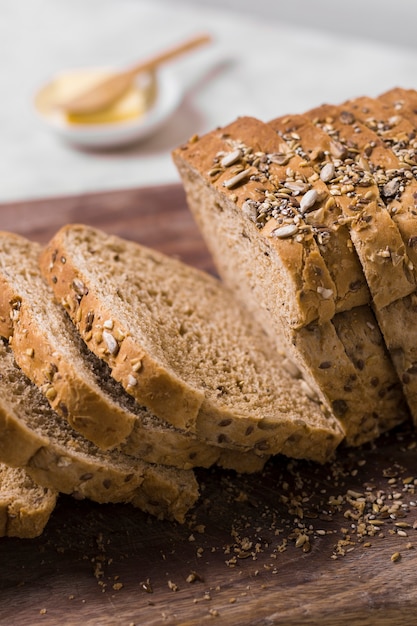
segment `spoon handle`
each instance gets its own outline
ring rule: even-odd
[[[189,39],[178,45],[172,47],[145,60],[135,64],[129,68],[123,73],[129,76],[133,77],[139,73],[153,69],[159,65],[193,49],[197,47],[210,42],[211,38],[208,34],[203,34]]]

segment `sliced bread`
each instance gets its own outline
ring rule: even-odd
[[[386,172],[396,159],[374,132],[355,120],[354,116],[339,106],[324,105],[305,113],[306,117],[312,122],[318,131],[316,135],[325,154],[322,164],[332,163],[335,171],[333,176],[328,182],[329,189],[336,196],[346,218],[349,222],[351,237],[361,262],[375,306],[379,309],[413,292],[415,288],[413,266],[407,255],[405,245],[398,227],[387,210],[380,194],[379,184],[382,176],[386,176]],[[376,170],[370,164],[376,157],[382,165]],[[338,146],[339,151],[335,157],[332,150],[333,145]]]
[[[42,533],[55,507],[57,496],[57,491],[43,487],[35,483],[25,470],[18,468],[12,468],[0,462],[0,537],[35,538]]]
[[[231,293],[214,278],[156,251],[82,225],[69,225],[58,232],[41,256],[41,267],[58,300],[64,305],[90,349],[109,364],[113,375],[136,400],[176,426],[192,430],[202,440],[238,450],[252,449],[262,454],[279,453],[322,461],[329,458],[342,437],[341,427],[321,404],[306,395],[302,381],[284,369],[283,359],[259,326],[237,302]]]
[[[356,132],[356,136],[361,135],[364,124],[368,130],[365,141],[369,141],[368,146],[368,162],[373,174],[377,181],[382,199],[393,221],[397,225],[405,246],[407,256],[411,262],[415,281],[417,276],[417,241],[416,236],[417,218],[415,208],[415,194],[417,190],[417,182],[415,177],[416,159],[415,139],[417,130],[416,124],[389,105],[377,99],[362,97],[345,102],[340,108],[344,120],[349,119],[355,130],[359,128],[361,132]],[[384,148],[376,145],[377,141],[382,142]],[[358,142],[359,147],[365,142]]]
[[[118,453],[100,451],[96,446],[74,431],[50,406],[44,397],[16,365],[11,350],[1,338],[0,343],[0,461],[10,466],[23,468],[39,485],[81,498],[86,497],[98,502],[127,502],[159,517],[183,521],[186,513],[198,498],[198,488],[193,472],[149,464]]]
[[[417,213],[416,208],[417,186],[417,141],[417,117],[415,110],[417,103],[417,92],[396,89],[376,99],[363,97],[344,103],[343,108],[367,125],[376,134],[393,156],[390,161],[391,169],[386,170],[387,178],[381,180],[381,194],[393,219],[398,226],[406,246],[408,255],[413,264],[413,273],[417,276]],[[417,303],[417,293],[415,292],[402,300],[395,303],[378,313],[379,322],[399,375],[415,422],[417,423],[417,334],[416,325]],[[376,168],[380,165],[380,161],[371,154],[370,161]]]
[[[164,422],[136,403],[132,397],[110,376],[108,366],[89,351],[62,307],[54,302],[51,289],[42,278],[38,262],[41,246],[20,236],[0,231],[0,334],[10,339],[16,362],[27,376],[41,389],[53,408],[65,418],[73,428],[103,449],[119,448],[123,453],[129,454],[151,463],[159,463],[186,469],[199,466],[204,467],[217,463],[227,468],[243,472],[259,471],[267,459],[251,452],[238,455],[227,449],[204,443],[191,434],[177,429]]]
[[[286,205],[279,205],[282,223],[273,217],[275,206],[263,181],[272,178],[277,188],[273,159],[269,154],[260,150],[257,131],[244,147],[240,139],[242,130],[249,122],[251,130],[262,128],[262,123],[242,118],[225,128],[214,131],[177,149],[173,155],[187,194],[188,203],[205,238],[221,276],[242,302],[251,309],[261,325],[286,352],[292,364],[297,366],[311,390],[327,404],[342,422],[348,443],[358,444],[372,438],[406,418],[407,412],[398,379],[386,350],[374,316],[368,306],[358,308],[353,324],[349,324],[348,312],[329,321],[313,322],[303,328],[292,328],[285,302],[292,295],[283,293],[280,255],[284,254],[276,240],[285,235],[280,229],[288,228],[285,234],[288,248],[300,232],[311,232],[303,210],[289,210],[285,218]],[[219,160],[219,143],[226,152],[228,139],[240,146],[241,167],[248,170],[248,163],[260,165],[251,180],[243,179],[231,192],[225,184],[231,178],[227,167],[219,168],[216,164]],[[281,184],[283,201],[291,194],[283,186],[289,172],[285,171]],[[297,171],[288,150],[286,163],[295,177]],[[216,178],[211,175],[213,166],[218,168]],[[344,332],[343,328],[352,326],[352,333]],[[258,224],[258,215],[264,215],[263,219]],[[305,166],[298,163],[301,173]],[[273,235],[278,229],[278,237]]]
[[[398,256],[399,248],[386,247],[391,268],[396,264],[398,269],[404,269],[404,275],[414,287],[410,293],[405,292],[398,281],[399,290],[391,289],[391,302],[387,297],[379,298],[380,293],[388,291],[384,283],[387,273],[381,269],[380,278],[381,282],[380,289],[377,283],[369,282],[377,319],[403,387],[413,417],[417,421],[417,353],[416,346],[417,336],[412,321],[415,309],[415,292],[416,268],[412,260],[415,255],[412,234],[415,230],[414,202],[415,182],[410,164],[403,160],[403,150],[408,143],[398,139],[391,127],[400,123],[401,119],[391,119],[384,110],[370,99],[362,100],[359,116],[355,101],[336,107],[326,106],[308,114],[318,125],[348,148],[357,153],[357,160],[365,159],[370,173],[378,186],[380,198],[383,200],[382,211],[397,229],[404,244],[405,257]],[[375,229],[370,229],[369,247],[366,255],[360,255],[366,276],[368,259],[371,258],[372,248],[382,250],[380,235],[384,231],[380,225]],[[410,124],[404,123],[399,131],[411,136],[414,132]],[[368,120],[358,121],[363,115],[364,106],[369,116]],[[382,114],[382,120],[376,122]],[[356,196],[354,203],[359,203]]]

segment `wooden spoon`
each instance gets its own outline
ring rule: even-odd
[[[99,111],[107,108],[123,95],[123,94],[130,86],[135,77],[140,73],[153,70],[159,65],[205,43],[209,43],[211,39],[209,35],[199,35],[152,57],[136,64],[124,71],[110,76],[104,79],[87,90],[74,97],[57,102],[56,107],[62,111],[71,114],[84,114]]]

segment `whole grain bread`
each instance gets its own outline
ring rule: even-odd
[[[238,450],[252,449],[261,454],[281,453],[323,461],[329,457],[343,436],[338,423],[319,402],[306,395],[302,381],[283,368],[283,359],[259,326],[237,302],[233,295],[214,278],[155,251],[82,225],[69,225],[58,232],[41,256],[41,267],[58,300],[64,305],[90,349],[109,364],[113,375],[135,399],[164,419],[173,421],[177,427],[190,429],[202,440]]]
[[[417,283],[417,216],[415,208],[415,195],[417,191],[416,168],[416,156],[417,152],[415,139],[417,131],[417,115],[412,113],[414,108],[410,102],[408,115],[403,113],[394,106],[375,98],[361,97],[343,103],[342,107],[345,115],[350,113],[354,118],[367,126],[383,143],[389,154],[389,159],[379,151],[370,153],[369,160],[372,167],[378,172],[380,194],[389,213],[396,224],[403,239],[407,255],[413,265],[412,272]]]
[[[287,296],[281,283],[281,263],[277,257],[282,253],[276,240],[285,235],[288,247],[300,232],[314,236],[304,217],[308,203],[296,209],[296,202],[286,203],[290,194],[283,183],[289,175],[285,170],[279,193],[273,200],[264,181],[272,179],[278,188],[272,155],[260,150],[257,132],[245,145],[240,139],[240,130],[248,124],[247,118],[242,118],[225,128],[217,130],[176,150],[173,155],[185,188],[189,205],[211,251],[220,275],[244,304],[249,307],[260,323],[287,353],[291,363],[297,367],[313,393],[322,399],[342,422],[348,443],[358,444],[370,439],[406,418],[407,413],[398,378],[388,355],[376,321],[369,306],[358,307],[350,325],[347,312],[335,315],[331,321],[312,322],[307,326],[294,328],[284,303]],[[242,170],[248,169],[246,159],[256,154],[259,167],[250,180],[244,178],[231,192],[226,185],[231,176],[227,166],[218,167],[218,162],[227,163],[227,149],[231,153],[239,145]],[[304,165],[295,163],[287,149],[286,162],[292,176],[302,178]],[[277,224],[277,216],[280,211],[282,222]],[[216,177],[212,175],[213,166],[217,170]],[[368,338],[370,328],[374,339]],[[342,330],[352,327],[352,333]],[[300,269],[294,264],[294,273]],[[255,128],[263,127],[258,121]],[[304,240],[299,237],[297,246]]]
[[[180,470],[146,463],[118,453],[101,451],[93,444],[74,431],[58,414],[54,412],[45,398],[16,365],[11,350],[1,338],[0,343],[0,461],[10,466],[23,468],[36,483],[50,489],[99,502],[127,502],[161,518],[175,519],[183,523],[186,513],[198,498],[198,486],[192,471]]]
[[[215,463],[242,472],[252,472],[261,470],[267,457],[248,452],[240,454],[198,440],[195,435],[174,428],[137,404],[110,375],[108,366],[89,351],[62,307],[54,302],[51,289],[42,278],[38,262],[41,246],[15,234],[0,232],[0,335],[9,338],[16,361],[23,371],[42,391],[53,408],[65,418],[74,429],[103,449],[117,449],[151,463],[158,463],[186,469],[199,466],[207,467]]]
[[[42,533],[55,507],[58,493],[54,490],[42,487],[35,483],[25,470],[18,468],[12,468],[0,462],[0,537],[35,538]]]
[[[415,284],[412,291],[404,290],[399,281],[397,290],[384,288],[383,284],[369,283],[377,319],[395,366],[413,417],[417,422],[417,354],[415,348],[417,337],[412,321],[415,298],[416,267],[414,263],[415,251],[413,240],[416,222],[414,205],[417,188],[412,166],[414,151],[411,143],[416,131],[410,123],[370,98],[363,98],[356,101],[347,102],[339,107],[325,106],[308,114],[319,125],[358,155],[355,160],[366,159],[369,171],[378,187],[384,214],[397,228],[403,242],[406,255],[403,260],[398,254],[399,248],[386,247],[387,258],[400,269],[404,269],[404,277],[410,277],[410,285]],[[369,240],[375,249],[382,249],[380,235],[386,231],[379,224]],[[372,246],[361,260],[366,274],[367,259],[371,256]],[[383,291],[391,293],[391,302],[386,297],[381,300],[378,296]],[[381,269],[380,276],[381,282],[386,280],[386,272]]]
[[[332,318],[336,309],[337,289],[311,230],[299,222],[299,229],[290,216],[299,208],[299,197],[285,186],[290,159],[293,167],[304,168],[304,158],[298,155],[294,147],[285,145],[272,128],[253,118],[243,117],[217,132],[208,134],[197,142],[199,167],[216,188],[221,187],[225,196],[232,199],[236,196],[243,205],[243,209],[256,223],[261,237],[268,241],[268,247],[273,250],[274,259],[279,269],[281,291],[283,295],[281,305],[285,310],[287,320],[292,328],[302,327],[315,320],[326,321]],[[282,200],[283,193],[289,220],[283,219],[276,207],[276,200]],[[292,231],[292,236],[287,235],[288,231]]]
[[[322,149],[324,157],[321,162],[322,169],[329,163],[334,167],[334,175],[327,183],[330,191],[334,194],[349,225],[351,237],[359,257],[375,306],[379,309],[413,292],[415,288],[415,280],[412,270],[413,266],[407,255],[405,245],[398,227],[387,210],[380,194],[378,183],[394,159],[392,154],[374,132],[355,120],[353,115],[344,111],[343,107],[324,105],[306,113],[305,117],[309,119],[316,130],[313,135]],[[380,163],[387,164],[376,172],[369,164],[372,158],[378,158]],[[334,155],[336,149],[332,146],[337,146],[338,152]]]

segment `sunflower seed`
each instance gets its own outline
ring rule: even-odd
[[[329,162],[325,164],[321,170],[320,175],[321,180],[326,183],[333,179],[335,175],[335,169],[334,164]]]
[[[220,164],[223,167],[229,167],[237,162],[241,157],[241,150],[237,149],[227,154],[221,159]]]
[[[301,199],[300,204],[300,211],[303,213],[309,209],[312,208],[318,199],[318,194],[316,190],[314,189],[310,189],[312,190],[307,191]]]
[[[288,238],[292,236],[298,232],[298,226],[295,224],[290,224],[283,226],[276,229],[272,231],[271,236],[276,237],[281,239]]]

